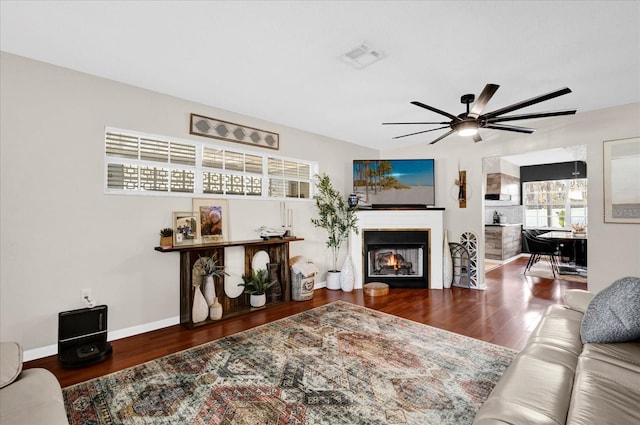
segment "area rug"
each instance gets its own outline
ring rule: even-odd
[[[555,278],[552,271],[551,267],[548,261],[543,259],[538,262],[531,267],[531,269],[526,272],[525,275],[529,276],[546,278],[549,279],[555,279],[576,282],[587,283],[587,277],[575,274],[557,274]]]
[[[70,424],[274,424],[469,424],[516,353],[512,350],[341,301],[314,309],[109,375],[64,388],[63,392]]]

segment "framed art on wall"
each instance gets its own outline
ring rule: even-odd
[[[610,223],[640,223],[640,137],[604,141],[603,148],[603,154],[604,162],[603,166],[604,176],[604,221]]]
[[[220,242],[228,240],[228,234],[229,212],[228,204],[226,200],[216,199],[210,199],[204,198],[202,199],[194,198],[192,202],[193,213],[198,215],[200,226],[199,230],[204,242]]]
[[[175,246],[185,245],[189,245],[202,242],[201,241],[200,221],[197,213],[189,211],[190,212],[173,212],[174,243]]]

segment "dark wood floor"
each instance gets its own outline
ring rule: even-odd
[[[487,291],[480,291],[454,287],[449,290],[429,290],[391,289],[388,295],[377,297],[365,296],[360,289],[349,293],[324,289],[316,290],[312,300],[303,302],[293,302],[254,312],[247,316],[231,319],[190,331],[178,325],[114,341],[112,358],[99,364],[80,369],[65,370],[60,367],[56,355],[25,363],[25,368],[42,367],[49,369],[56,375],[63,387],[107,374],[238,332],[278,319],[338,300],[342,300],[489,342],[518,350],[522,348],[546,306],[561,302],[564,289],[586,289],[586,284],[581,283],[524,276],[523,272],[527,258],[521,258],[486,273]]]

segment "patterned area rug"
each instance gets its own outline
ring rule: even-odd
[[[469,424],[516,353],[512,350],[344,302],[339,301],[109,375],[63,389],[70,424],[327,424]]]

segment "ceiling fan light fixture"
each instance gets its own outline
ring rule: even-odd
[[[473,136],[477,134],[478,134],[478,125],[476,122],[470,121],[468,122],[463,122],[456,126],[456,130],[458,134],[459,135],[464,137]]]
[[[510,115],[504,114],[570,93],[570,89],[566,87],[513,104],[484,114],[484,109],[499,87],[497,84],[487,84],[476,101],[474,94],[466,94],[461,97],[461,103],[466,104],[466,111],[456,116],[450,113],[418,101],[412,101],[411,104],[449,118],[450,122],[439,122],[383,123],[384,125],[393,124],[410,124],[447,125],[451,130],[428,143],[433,144],[454,133],[464,137],[473,137],[474,142],[483,141],[478,132],[479,128],[529,134],[533,133],[535,129],[518,126],[501,124],[509,121],[540,118],[575,114],[577,109]],[[395,139],[443,129],[448,127],[440,127],[438,128],[415,132],[393,138]]]

